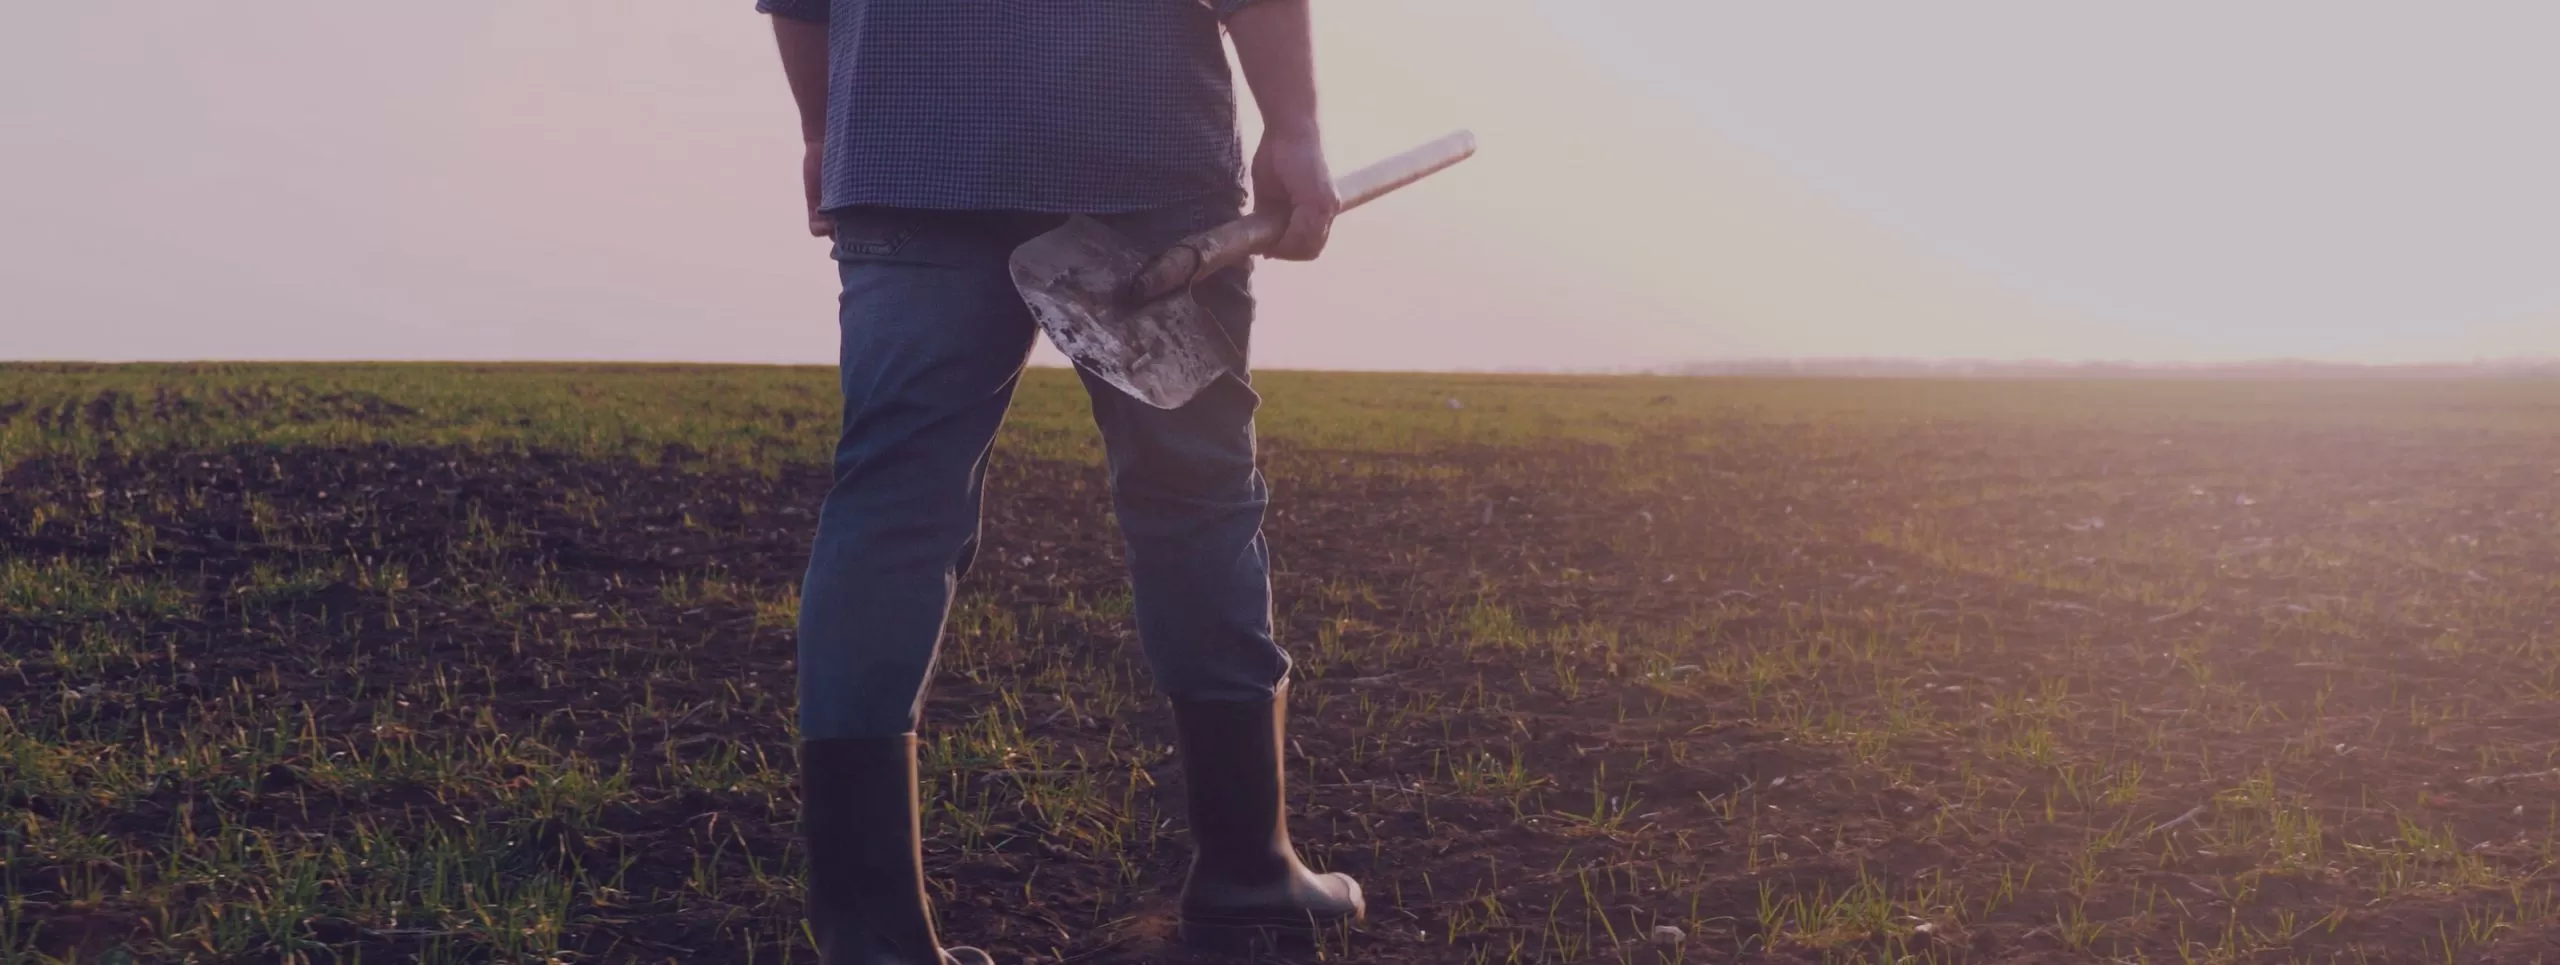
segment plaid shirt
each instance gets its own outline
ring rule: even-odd
[[[821,207],[832,210],[858,205],[1101,214],[1147,209],[1214,196],[1242,200],[1243,169],[1234,86],[1220,32],[1225,18],[1253,0],[758,0],[757,9],[772,15],[829,24],[831,58]]]

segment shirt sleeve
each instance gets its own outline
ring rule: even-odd
[[[1257,0],[1211,0],[1211,4],[1219,20],[1223,22],[1242,9],[1253,4]]]
[[[829,22],[832,0],[756,0],[756,11],[788,19],[817,23]],[[1219,0],[1223,3],[1234,2],[1239,0]]]

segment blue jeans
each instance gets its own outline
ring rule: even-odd
[[[799,720],[803,739],[887,737],[915,730],[953,593],[977,554],[984,479],[993,442],[1039,331],[1007,273],[1014,247],[1060,222],[1059,216],[1008,212],[940,212],[860,208],[839,212],[835,252],[840,278],[842,425],[803,590],[798,636]],[[1127,550],[1138,633],[1159,690],[1180,701],[1268,699],[1290,666],[1272,637],[1267,548],[1261,530],[1268,491],[1255,463],[1256,394],[1242,374],[1222,378],[1178,410],[1158,410],[1086,375],[1092,412],[1105,440],[1115,510]],[[1232,202],[1202,202],[1101,219],[1142,245],[1160,246],[1239,213]],[[1254,304],[1245,269],[1205,280],[1196,293],[1239,347],[1246,347]]]

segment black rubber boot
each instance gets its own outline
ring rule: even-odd
[[[801,830],[810,857],[806,883],[806,913],[825,965],[993,965],[987,954],[972,948],[942,948],[936,936],[923,878],[915,736],[907,733],[893,738],[812,740],[800,744],[803,787]]]
[[[1317,874],[1303,865],[1295,853],[1285,824],[1284,757],[1287,685],[1285,681],[1270,701],[1174,701],[1178,749],[1186,776],[1186,798],[1196,854],[1180,904],[1182,939],[1196,949],[1251,956],[1312,943],[1326,926],[1362,920],[1366,910],[1359,885],[1345,874]]]

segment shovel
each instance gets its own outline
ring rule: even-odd
[[[1224,373],[1245,371],[1245,358],[1190,291],[1194,283],[1269,248],[1286,230],[1286,212],[1263,211],[1200,232],[1160,252],[1143,251],[1109,226],[1081,214],[1018,247],[1010,259],[1010,274],[1030,310],[1054,344],[1074,363],[1133,397],[1162,409],[1178,408]],[[1335,180],[1344,212],[1462,161],[1476,152],[1474,135],[1463,130]]]

